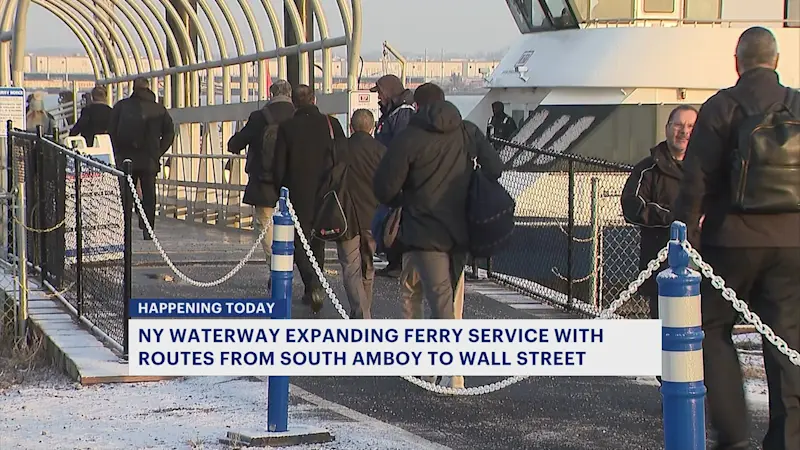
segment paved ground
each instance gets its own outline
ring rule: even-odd
[[[454,449],[544,449],[551,450],[608,449],[653,450],[662,448],[659,392],[655,386],[627,379],[597,378],[534,378],[496,393],[473,397],[443,397],[426,392],[398,378],[348,378],[308,377],[292,379],[292,383],[319,396]],[[188,276],[204,281],[216,279],[223,275],[244,256],[255,238],[251,232],[192,226],[170,220],[160,220],[157,232],[173,259]],[[137,239],[134,274],[134,297],[231,297],[263,295],[265,290],[265,268],[256,262],[247,266],[227,283],[212,289],[196,288],[174,278],[169,268],[156,265],[158,257],[152,244]],[[544,318],[569,316],[552,309],[522,309],[509,306],[507,300],[499,301],[478,292],[483,292],[502,300],[492,282],[483,281],[469,283],[464,318]],[[375,287],[375,308],[373,313],[376,318],[401,318],[396,282],[378,278]],[[344,303],[345,296],[338,279],[338,265],[328,259],[329,281]],[[761,437],[765,430],[765,408],[757,408],[754,435]],[[295,304],[292,317],[312,317],[306,307]],[[466,379],[469,387],[497,380],[477,377]],[[336,312],[328,302],[319,317],[336,318]],[[302,285],[296,275],[295,302],[299,301]],[[259,250],[255,255],[263,260]]]

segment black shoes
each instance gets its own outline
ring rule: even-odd
[[[305,305],[310,305],[313,312],[315,313],[319,313],[324,305],[325,295],[324,291],[320,287],[312,290],[310,294],[307,291],[302,298],[302,303]]]

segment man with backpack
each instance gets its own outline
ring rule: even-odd
[[[457,107],[444,100],[444,92],[436,84],[426,83],[415,90],[415,99],[420,107],[405,130],[392,141],[375,174],[373,187],[378,201],[392,207],[402,207],[398,239],[403,247],[403,271],[401,289],[407,318],[422,318],[422,296],[426,297],[431,307],[433,319],[454,319],[454,292],[462,275],[467,253],[470,249],[470,237],[468,227],[467,201],[473,169],[472,156],[475,152],[483,170],[497,181],[502,171],[502,161],[478,127],[471,122],[463,121]],[[422,292],[416,291],[416,276],[422,287]]]
[[[701,251],[702,257],[737,295],[792,349],[800,349],[800,159],[800,94],[781,84],[777,73],[778,51],[776,39],[770,31],[761,27],[752,27],[741,33],[734,56],[739,79],[735,86],[719,91],[702,106],[691,137],[684,164],[684,175],[676,205],[676,219],[686,223],[693,246]],[[707,280],[702,289],[702,327],[705,334],[703,345],[704,369],[710,420],[718,435],[716,450],[750,449],[748,418],[739,359],[730,335],[739,314]],[[763,351],[769,394],[769,427],[763,442],[763,450],[800,449],[800,367],[796,366],[771,343],[765,341]]]
[[[172,145],[175,136],[173,122],[166,108],[157,102],[154,92],[150,90],[148,80],[144,78],[136,78],[133,84],[133,92],[131,96],[118,102],[112,110],[108,125],[108,131],[113,147],[115,162],[120,169],[124,160],[129,158],[132,162],[132,177],[141,187],[141,201],[147,220],[154,230],[156,194],[155,190],[156,176],[160,169],[160,159]],[[144,240],[152,240],[140,216],[140,226],[143,230]],[[123,180],[125,188],[128,183]]]
[[[273,163],[278,132],[280,124],[293,117],[295,109],[291,99],[291,84],[284,80],[275,80],[270,87],[270,100],[264,107],[251,113],[245,126],[231,137],[227,146],[228,153],[238,154],[247,146],[247,152],[245,170],[248,175],[248,182],[244,193],[243,202],[255,207],[254,217],[258,235],[262,233],[264,227],[269,227],[261,244],[266,255],[267,273],[270,273],[272,236],[271,220],[278,197],[278,187],[274,180]]]

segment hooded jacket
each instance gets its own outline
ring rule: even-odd
[[[451,102],[441,101],[421,108],[411,119],[409,126],[392,141],[375,174],[373,186],[377,199],[383,204],[403,207],[400,226],[399,239],[407,250],[447,252],[465,251],[468,244],[466,217],[466,199],[473,169],[465,147],[467,139],[474,143],[479,161],[486,175],[498,179],[502,171],[502,162],[484,135],[475,124],[463,120],[457,108]]]
[[[273,119],[279,124],[293,118],[295,109],[290,98],[286,96],[275,96],[262,108],[251,113],[245,126],[231,137],[228,143],[228,152],[238,154],[247,146],[247,154],[248,182],[244,192],[243,203],[259,207],[274,207],[278,199],[278,188],[275,184],[273,170],[274,148],[266,151],[262,148],[262,136],[268,124],[263,110],[268,109]]]
[[[683,175],[682,162],[673,159],[665,140],[650,150],[651,155],[636,164],[625,184],[621,197],[621,204],[624,218],[628,223],[639,226],[640,232],[640,256],[639,267],[642,271],[647,265],[669,241],[671,224],[674,220],[673,208],[675,204]],[[640,289],[641,294],[647,296],[657,295],[657,286],[652,276]]]
[[[407,127],[411,118],[415,112],[413,95],[412,91],[405,89],[397,95],[392,98],[388,105],[381,107],[382,113],[377,125],[375,135],[376,139],[385,146],[389,146],[393,139]]]
[[[121,166],[124,159],[131,159],[133,171],[155,173],[160,170],[160,159],[172,145],[175,135],[173,122],[169,113],[164,106],[156,102],[155,94],[149,89],[135,89],[131,96],[118,102],[112,110],[108,126],[108,131],[113,145],[116,163]],[[142,152],[132,149],[118,138],[118,128],[126,126],[119,121],[122,110],[129,107],[133,101],[140,103],[146,126],[146,132],[144,139],[146,152]]]

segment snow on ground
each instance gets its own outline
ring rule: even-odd
[[[19,386],[0,393],[0,448],[32,450],[76,449],[104,450],[139,449],[228,449],[218,441],[229,431],[250,432],[264,429],[266,416],[266,383],[249,378],[215,377],[200,377],[153,383],[82,386],[64,381],[30,386]],[[291,447],[293,449],[338,450],[409,449],[443,449],[393,426],[367,418],[353,411],[342,413],[342,409],[331,410],[317,397],[296,389],[292,396],[289,425],[307,425],[325,428],[336,437],[333,443]]]

